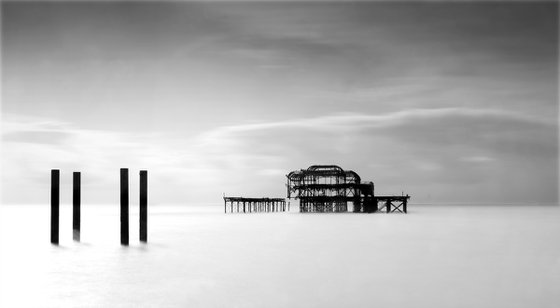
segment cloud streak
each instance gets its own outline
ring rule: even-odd
[[[419,109],[372,115],[356,114],[341,114],[264,123],[251,123],[216,128],[187,139],[167,134],[134,134],[80,129],[71,124],[38,118],[5,115],[3,123],[3,142],[2,159],[4,195],[12,199],[10,185],[22,184],[27,176],[44,191],[48,182],[47,171],[53,167],[85,171],[92,186],[103,191],[96,200],[107,202],[117,178],[109,176],[121,167],[152,169],[156,200],[162,202],[181,199],[211,202],[209,195],[220,195],[221,190],[260,195],[283,194],[283,173],[317,163],[336,163],[359,172],[364,179],[374,180],[382,191],[388,193],[408,189],[422,200],[428,190],[437,197],[438,185],[465,185],[464,191],[456,188],[454,198],[468,199],[472,187],[495,186],[494,192],[507,183],[526,193],[526,198],[537,197],[536,192],[545,194],[549,200],[554,200],[558,182],[556,169],[558,152],[557,139],[557,125],[548,120],[507,111],[460,108]],[[510,183],[518,170],[523,170],[523,183]],[[64,136],[53,141],[48,137],[35,141],[30,135]],[[484,198],[498,201],[505,196],[489,194]],[[450,197],[444,191],[439,198]],[[550,181],[543,183],[543,174]],[[530,153],[535,159],[526,159]]]

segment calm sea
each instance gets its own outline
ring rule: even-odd
[[[136,207],[131,207],[131,246],[122,248],[119,243],[119,206],[100,206],[84,205],[82,209],[82,242],[72,242],[71,206],[61,206],[60,246],[49,244],[49,206],[0,206],[0,306],[6,307],[385,307],[558,307],[560,300],[560,206],[432,206],[411,204],[408,214],[303,214],[295,213],[224,214],[221,206],[152,206],[149,211],[149,244],[138,243],[138,215]]]

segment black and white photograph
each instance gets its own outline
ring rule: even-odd
[[[559,1],[555,0],[173,0],[0,0],[0,307],[181,307],[300,308],[321,307],[446,308],[555,308],[560,305],[559,104]]]

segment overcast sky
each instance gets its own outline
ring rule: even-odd
[[[119,167],[130,167],[132,203],[136,198],[139,169],[149,170],[151,204],[221,203],[222,195],[285,197],[285,174],[315,164],[336,164],[355,171],[365,180],[375,182],[377,194],[411,194],[411,202],[546,203],[558,201],[558,2],[446,3],[442,2],[356,3],[198,3],[178,2],[16,3],[2,1],[2,144],[1,171],[2,203],[45,203],[49,200],[50,168],[61,168],[63,203],[71,200],[71,171],[82,171],[83,203],[118,203]]]

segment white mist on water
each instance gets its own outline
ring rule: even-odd
[[[138,243],[138,207],[131,207],[130,247],[120,247],[118,206],[82,206],[82,242],[72,242],[71,206],[61,206],[60,246],[49,244],[49,206],[0,206],[0,306],[9,307],[330,307],[556,307],[560,301],[560,276],[559,207],[409,206],[409,214],[315,214],[279,213],[223,214],[221,207],[152,206],[149,210],[149,244]]]

